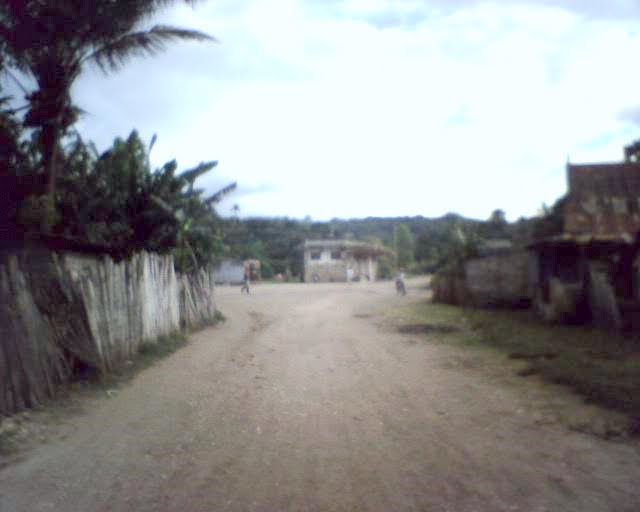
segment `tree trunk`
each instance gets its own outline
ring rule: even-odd
[[[44,209],[41,220],[41,229],[43,234],[49,234],[55,222],[56,205],[55,203],[56,183],[58,162],[59,136],[60,131],[57,125],[53,123],[48,123],[43,126],[41,137],[43,163],[46,179],[46,186],[44,202]]]

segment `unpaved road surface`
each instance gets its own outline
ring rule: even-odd
[[[415,299],[423,292],[411,287],[407,298],[396,297],[389,283],[254,286],[252,296],[240,296],[238,288],[220,288],[218,301],[229,321],[194,336],[191,344],[144,372],[110,398],[91,400],[84,414],[69,417],[62,426],[62,437],[26,452],[24,460],[0,470],[0,511],[452,511],[527,511],[640,511],[640,451],[636,442],[609,442],[540,419],[548,393],[517,377],[496,377],[473,365],[462,349],[401,335],[371,314],[383,308]],[[558,387],[552,395],[575,408],[580,401]]]

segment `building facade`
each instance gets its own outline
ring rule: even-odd
[[[304,282],[331,282],[372,281],[376,278],[378,266],[378,258],[387,251],[378,245],[348,240],[314,240],[304,242]]]

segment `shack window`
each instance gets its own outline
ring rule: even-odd
[[[311,259],[314,260],[320,260],[321,258],[321,251],[311,251],[310,256]]]
[[[341,259],[341,251],[339,250],[334,250],[332,251],[331,252],[331,259],[336,260]]]

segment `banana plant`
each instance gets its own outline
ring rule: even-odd
[[[215,235],[213,224],[215,211],[212,207],[218,203],[228,194],[235,190],[238,185],[234,182],[224,187],[205,199],[201,197],[204,192],[202,188],[195,188],[195,181],[201,176],[217,167],[218,161],[203,162],[196,167],[184,172],[174,179],[181,184],[181,192],[177,199],[176,204],[171,204],[157,194],[151,194],[150,198],[153,203],[173,219],[177,228],[176,233],[176,246],[179,251],[186,251],[195,270],[200,266],[197,255],[192,242],[196,236],[203,237],[211,237]]]

